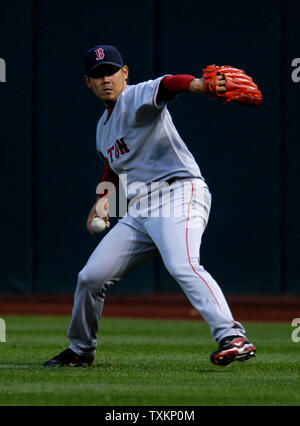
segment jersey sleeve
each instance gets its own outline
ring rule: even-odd
[[[152,101],[152,106],[161,109],[159,108],[163,108],[166,105],[167,101],[165,101],[158,103],[158,94],[161,83],[164,77],[162,77],[155,80],[154,81],[156,82],[154,90],[151,101]]]
[[[134,86],[130,86],[124,98],[126,106],[127,112],[131,125],[143,125],[148,124],[159,116],[162,110],[165,106],[167,102],[157,103],[157,97],[158,93],[160,84],[163,77],[159,77],[159,78],[140,83]]]

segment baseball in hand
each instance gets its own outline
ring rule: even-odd
[[[91,222],[91,226],[95,234],[100,233],[104,231],[106,227],[106,223],[105,222],[102,218],[98,217],[94,217],[92,221]]]

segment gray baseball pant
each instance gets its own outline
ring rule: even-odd
[[[148,202],[150,195],[139,198],[139,211],[133,209],[114,226],[103,238],[90,257],[87,263],[78,276],[78,281],[74,297],[74,303],[71,320],[67,334],[70,341],[70,348],[80,355],[94,355],[97,345],[97,336],[99,321],[101,317],[106,293],[110,285],[119,281],[126,275],[139,267],[159,253],[167,270],[181,287],[193,306],[209,325],[213,338],[218,341],[227,336],[235,335],[245,337],[245,330],[241,324],[233,319],[231,312],[224,296],[218,284],[213,278],[200,264],[200,249],[201,239],[208,220],[211,203],[211,195],[205,183],[200,179],[193,179],[187,180],[181,179],[172,184],[169,188],[159,187],[157,199],[152,193],[152,203]],[[167,196],[170,189],[173,195]]]

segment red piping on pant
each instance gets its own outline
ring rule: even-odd
[[[218,305],[221,312],[223,313],[220,305],[212,290],[206,281],[195,269],[191,262],[189,250],[188,237],[188,225],[190,217],[190,209],[194,192],[194,186],[192,182],[190,180],[190,182],[192,186],[191,198],[189,202],[188,209],[188,215],[186,223],[186,244],[188,257],[189,263],[194,272],[199,276],[208,288],[215,300]]]
[[[224,315],[224,314],[220,305],[217,299],[209,285],[206,281],[195,269],[191,262],[189,250],[188,239],[188,224],[190,217],[190,209],[192,202],[194,191],[194,186],[192,182],[190,181],[192,188],[191,196],[188,207],[188,215],[186,223],[186,244],[188,257],[189,263],[194,272],[198,275],[205,284],[211,293],[217,304],[222,314]],[[231,319],[231,320],[235,326],[236,324],[236,322],[235,321]],[[236,329],[236,334],[238,334]]]

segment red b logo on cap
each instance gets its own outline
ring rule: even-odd
[[[104,52],[102,48],[99,48],[95,50],[97,56],[96,58],[97,62],[98,60],[102,60],[104,57]]]

